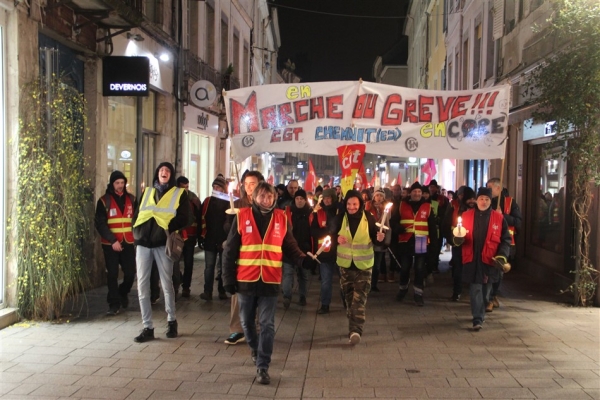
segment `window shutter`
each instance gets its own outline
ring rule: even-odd
[[[503,35],[504,21],[504,0],[494,0],[493,29],[493,39],[496,40],[500,39]]]

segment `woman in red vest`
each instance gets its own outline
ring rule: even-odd
[[[500,279],[501,273],[500,267],[506,264],[510,252],[511,238],[506,221],[501,213],[491,209],[492,192],[490,188],[480,187],[477,193],[477,207],[462,213],[462,226],[466,231],[465,238],[453,237],[454,245],[462,246],[463,282],[470,284],[471,309],[473,318],[473,331],[480,331],[485,320],[486,306],[488,301],[492,283],[496,282]]]

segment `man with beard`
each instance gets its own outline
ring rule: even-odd
[[[421,185],[417,181],[412,185],[409,199],[401,201],[397,212],[393,214],[390,220],[390,226],[393,230],[393,237],[397,237],[398,243],[396,257],[400,260],[401,272],[399,290],[396,296],[396,301],[402,301],[407,294],[411,269],[414,264],[414,301],[417,306],[424,306],[423,295],[425,272],[425,263],[429,246],[435,248],[438,239],[435,215],[431,209],[431,204],[425,201],[422,196]]]
[[[146,188],[143,193],[141,201],[135,211],[133,219],[133,230],[136,247],[138,293],[144,329],[134,340],[139,343],[154,339],[154,330],[150,294],[150,277],[153,261],[156,262],[165,298],[165,309],[167,313],[168,329],[166,336],[174,339],[178,334],[178,326],[175,313],[175,296],[172,279],[173,269],[173,264],[166,254],[165,249],[168,235],[185,227],[189,224],[189,204],[186,189],[176,187],[175,170],[171,163],[163,162],[157,167],[152,181],[153,185]]]
[[[337,195],[335,189],[328,188],[323,191],[322,199],[321,203],[316,204],[313,213],[310,218],[310,230],[314,245],[314,250],[313,255],[322,245],[324,240],[328,235],[334,219],[338,212]],[[318,310],[318,314],[328,314],[329,312],[332,295],[332,284],[334,272],[337,268],[336,264],[336,242],[331,241],[330,246],[325,248],[318,258],[320,262],[319,266],[321,279],[320,300],[321,306]]]
[[[289,226],[291,227],[293,235],[297,242],[300,249],[305,253],[311,251],[312,243],[310,232],[310,224],[309,219],[312,213],[312,209],[308,203],[306,193],[302,188],[295,192],[294,204],[290,206],[286,207],[285,211]],[[306,305],[306,298],[308,286],[308,281],[309,271],[303,268],[299,268],[293,265],[292,261],[284,256],[283,263],[283,275],[281,284],[282,286],[284,308],[287,310],[291,304],[292,294],[292,289],[294,281],[294,275],[296,271],[298,277],[299,303],[302,307]]]
[[[477,331],[481,330],[485,319],[486,305],[489,300],[491,285],[499,280],[502,269],[505,268],[510,251],[511,238],[506,221],[501,213],[495,211],[491,209],[492,190],[482,186],[477,193],[477,207],[468,210],[462,214],[462,227],[466,232],[466,237],[453,237],[453,243],[461,248],[463,267],[463,282],[469,283],[473,330]]]
[[[232,294],[237,293],[242,327],[248,344],[251,349],[251,356],[256,365],[257,370],[256,381],[261,384],[270,384],[268,370],[272,355],[275,335],[274,323],[276,306],[282,277],[282,261],[284,254],[288,259],[295,260],[297,266],[310,269],[314,261],[302,252],[293,236],[283,210],[276,209],[276,192],[273,186],[265,182],[259,182],[252,195],[252,206],[248,208],[241,208],[232,224],[223,253],[223,280],[226,291]],[[261,333],[256,330],[256,321],[257,311]]]
[[[107,273],[107,282],[108,290],[107,301],[109,305],[108,315],[117,315],[120,308],[127,309],[129,302],[128,295],[134,282],[135,274],[135,256],[134,239],[132,229],[132,222],[133,212],[137,205],[135,197],[125,191],[127,180],[124,174],[120,171],[112,171],[105,194],[98,200],[95,215],[95,223],[97,231],[100,235]],[[121,265],[124,277],[122,284],[118,284],[119,265]]]
[[[442,225],[441,232],[447,238],[448,243],[452,243],[453,236],[452,232],[458,223],[458,218],[466,211],[477,206],[475,191],[469,187],[464,186],[459,189],[461,200],[452,200],[446,212]],[[459,301],[462,293],[462,249],[454,244],[452,247],[452,268],[453,288],[452,301]]]
[[[371,279],[374,256],[373,243],[382,244],[386,234],[378,231],[374,217],[364,210],[364,203],[360,193],[355,190],[350,190],[345,193],[343,211],[337,215],[330,230],[332,241],[337,243],[337,263],[340,268],[341,277],[340,282],[346,305],[346,311],[349,322],[349,342],[353,345],[360,343],[365,321],[367,296],[371,287]]]

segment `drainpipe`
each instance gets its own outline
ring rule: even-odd
[[[183,0],[178,0],[177,5],[177,55],[176,64],[175,87],[175,95],[177,104],[176,109],[176,149],[175,166],[174,164],[175,171],[182,172],[181,168],[182,153],[183,120],[183,104],[182,95],[183,73],[184,58],[183,43],[183,23],[182,19],[183,11]]]

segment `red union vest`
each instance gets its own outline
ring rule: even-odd
[[[504,208],[503,213],[510,216],[511,212],[512,198],[508,196],[506,196],[504,202]],[[508,226],[509,232],[511,236],[511,245],[515,246],[514,234],[515,236],[515,227],[513,226]]]
[[[292,226],[292,217],[291,206],[286,206],[285,209],[285,214],[288,222],[289,222],[291,228]]]
[[[320,209],[316,212],[317,216],[317,220],[319,228],[325,228],[327,224],[327,217],[326,212],[322,209]],[[325,237],[317,239],[317,245],[315,246],[313,241],[313,248],[315,251],[319,249],[323,243]],[[315,213],[314,212],[309,215],[309,226],[312,225],[314,218]],[[332,246],[324,248],[323,252],[329,252]]]
[[[494,265],[493,257],[495,257],[499,246],[501,242],[502,233],[503,217],[502,213],[492,210],[486,236],[484,247],[482,253],[482,258],[483,262],[489,265]],[[463,227],[468,230],[462,247],[462,252],[463,264],[465,264],[473,261],[474,256],[473,251],[473,232],[475,209],[471,209],[462,213],[462,221]]]
[[[107,211],[107,223],[110,230],[115,236],[118,242],[124,242],[132,244],[134,241],[132,229],[132,224],[133,208],[129,193],[124,193],[125,199],[125,203],[124,212],[122,213],[113,195],[107,194],[101,198],[105,206],[109,203],[110,206]],[[107,245],[112,245],[112,243],[101,237],[101,243]]]
[[[186,236],[186,239],[190,237],[195,237],[197,234],[197,227],[198,225],[196,220],[194,216],[194,222],[189,226],[183,229],[182,232],[185,232]],[[193,212],[194,210],[194,206],[192,202],[193,201],[189,201],[190,207],[190,211]]]
[[[287,220],[283,210],[275,209],[268,227],[265,233],[264,240],[261,236],[252,214],[252,208],[241,208],[237,214],[238,226],[238,231],[241,237],[241,247],[238,261],[237,280],[241,282],[255,282],[262,278],[263,283],[280,284],[282,277],[282,261],[283,255],[281,246],[287,231]]]
[[[423,203],[418,209],[416,214],[414,214],[411,206],[405,201],[400,201],[400,225],[404,227],[406,231],[403,233],[399,234],[398,241],[401,242],[408,242],[415,232],[418,236],[429,236],[428,219],[431,212],[431,203]]]

